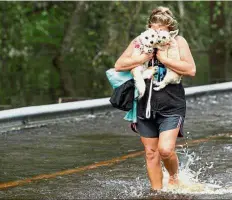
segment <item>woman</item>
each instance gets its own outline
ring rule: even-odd
[[[162,189],[163,185],[162,181],[163,177],[163,174],[161,166],[161,159],[169,174],[169,185],[178,186],[179,181],[178,178],[178,168],[179,164],[177,155],[175,151],[176,139],[179,137],[183,136],[183,126],[186,108],[185,93],[182,84],[170,84],[159,91],[152,91],[151,107],[152,115],[148,120],[144,115],[144,111],[146,107],[146,103],[148,98],[149,85],[150,81],[146,81],[147,88],[144,97],[138,102],[137,125],[137,129],[139,133],[145,149],[145,156],[148,175],[153,190],[157,190]],[[196,68],[192,55],[187,42],[182,36],[176,36],[175,40],[177,41],[179,51],[181,60],[173,60],[167,57],[167,51],[157,50],[156,57],[159,62],[160,67],[164,66],[169,68],[179,74],[187,76],[195,76]],[[172,12],[167,7],[158,7],[152,11],[148,21],[148,27],[157,30],[161,30],[172,31],[177,29],[177,23],[173,16]],[[152,59],[154,55],[142,54],[136,57],[131,57],[134,46],[136,42],[136,38],[135,38],[115,63],[115,67],[116,71],[123,71],[130,70],[139,65],[143,64],[143,63]]]

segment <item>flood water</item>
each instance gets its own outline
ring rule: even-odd
[[[168,174],[164,171],[164,189],[157,193],[150,191],[150,187],[146,172],[145,163],[143,154],[109,165],[66,175],[60,175],[54,178],[47,178],[0,190],[0,199],[106,199],[232,199],[232,162],[231,158],[232,148],[232,92],[223,92],[225,93],[207,95],[187,99],[187,115],[184,128],[185,134],[185,139],[178,139],[178,143],[187,143],[187,146],[177,148],[180,164],[180,178],[183,184],[181,188],[171,191],[167,189]],[[60,171],[80,168],[95,163],[108,160],[135,152],[143,151],[138,135],[132,132],[123,118],[125,113],[115,110],[111,110],[95,115],[88,115],[55,122],[36,127],[1,133],[0,148],[1,158],[0,184],[24,179],[45,174],[51,174]],[[210,138],[206,141],[192,143],[192,141]]]

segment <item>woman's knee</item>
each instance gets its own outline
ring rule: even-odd
[[[174,151],[174,149],[169,147],[160,147],[159,146],[158,151],[162,159],[167,159],[171,157]]]
[[[160,161],[160,157],[159,153],[158,148],[153,148],[145,147],[145,155],[146,159],[148,162],[155,161],[159,162]]]

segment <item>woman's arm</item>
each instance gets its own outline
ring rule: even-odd
[[[195,63],[190,50],[189,46],[187,42],[183,37],[180,36],[176,37],[176,38],[179,49],[180,56],[181,60],[176,60],[168,58],[167,59],[166,52],[160,50],[157,52],[157,56],[158,60],[164,64],[166,66],[177,73],[183,75],[191,76],[195,76],[196,70],[196,68]]]
[[[115,64],[115,67],[116,71],[127,71],[132,69],[140,65],[149,60],[153,57],[153,54],[143,54],[136,56],[134,56],[132,57],[133,50],[135,46],[135,40],[137,39],[134,39],[129,45],[127,48],[123,53],[118,59]]]

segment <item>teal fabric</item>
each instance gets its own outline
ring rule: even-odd
[[[127,112],[124,118],[126,120],[130,122],[135,123],[137,122],[137,103],[138,91],[135,87],[135,95],[136,99],[135,97],[133,104],[133,108],[129,111]]]
[[[127,81],[131,79],[133,79],[133,77],[131,73],[129,72],[131,71],[124,71],[118,72],[114,70],[116,69],[112,68],[106,71],[106,75],[110,83],[113,88],[114,89],[120,86]]]
[[[131,73],[129,72],[131,71],[124,71],[118,72],[113,68],[110,69],[106,71],[106,75],[113,89],[117,88],[118,87],[127,81],[134,78],[133,77]],[[124,118],[126,120],[130,122],[136,123],[137,121],[137,105],[138,91],[135,87],[135,98],[133,104],[133,108],[129,111],[126,114]]]

